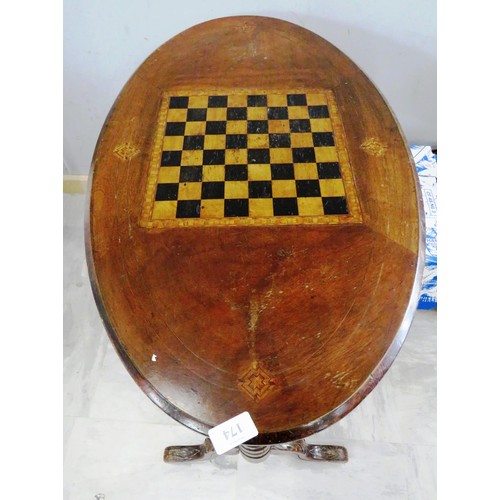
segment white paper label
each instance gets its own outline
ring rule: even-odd
[[[220,455],[258,435],[258,431],[249,413],[248,412],[244,412],[214,427],[207,432],[215,449],[216,453]]]

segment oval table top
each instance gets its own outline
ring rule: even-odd
[[[129,371],[144,392],[169,415],[200,433],[246,410],[250,413],[260,433],[250,444],[287,442],[315,433],[345,416],[373,389],[399,352],[416,308],[423,262],[423,215],[417,176],[408,146],[386,102],[361,70],[345,55],[322,38],[301,27],[280,20],[261,17],[231,17],[203,23],[176,36],[151,54],[125,85],[105,122],[94,154],[86,229],[87,258],[95,298],[112,342]]]

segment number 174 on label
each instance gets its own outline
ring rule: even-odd
[[[233,438],[237,437],[239,434],[243,433],[243,432],[239,423],[238,423],[234,426],[230,426],[230,430],[224,430],[223,433],[227,441],[230,437]]]
[[[208,434],[217,453],[222,454],[258,435],[258,431],[249,413],[248,412],[244,412],[209,430]]]

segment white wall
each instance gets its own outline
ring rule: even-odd
[[[410,143],[436,146],[436,0],[246,0],[220,0],[216,1],[188,0],[177,2],[166,0],[64,0],[64,174],[87,174],[97,138],[107,114],[119,91],[143,60],[160,45],[183,30],[206,20],[233,15],[261,15],[279,18],[298,24],[322,36],[347,54],[369,76],[391,105]]]

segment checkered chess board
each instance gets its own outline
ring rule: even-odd
[[[332,93],[325,91],[255,91],[226,94],[193,92],[168,93],[164,96],[158,120],[155,146],[151,163],[141,224],[146,227],[209,225],[248,225],[361,222],[361,217],[340,122]]]

